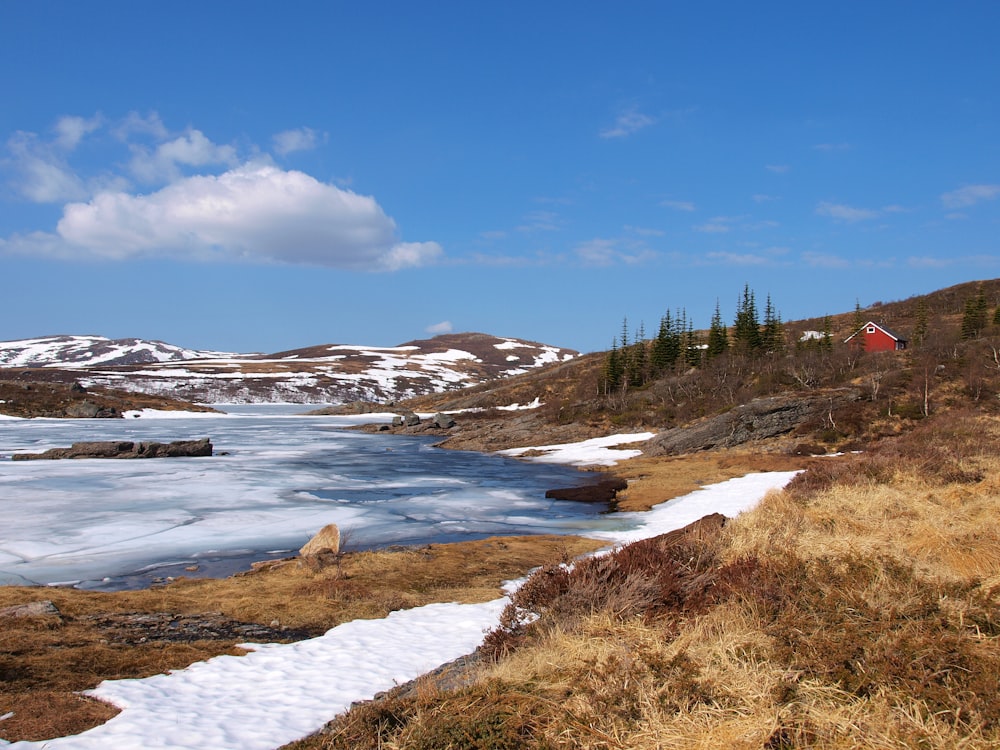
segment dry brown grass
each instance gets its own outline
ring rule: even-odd
[[[644,541],[602,561],[577,563],[572,572],[551,568],[531,581],[505,625],[500,659],[484,666],[474,684],[457,692],[428,691],[365,706],[338,719],[331,732],[294,745],[301,750],[320,747],[739,748],[782,750],[793,748],[991,748],[1000,746],[1000,539],[994,529],[1000,503],[999,421],[983,414],[964,413],[924,425],[862,455],[822,460],[787,492],[776,493],[721,531],[671,548]],[[703,460],[691,474],[708,478],[718,466]]]

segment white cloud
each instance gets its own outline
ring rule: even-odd
[[[71,151],[76,148],[83,138],[87,135],[101,127],[103,119],[99,114],[91,118],[85,118],[77,116],[64,116],[57,121],[55,128],[57,134],[56,145],[67,151]]]
[[[778,200],[778,198],[774,196],[759,193],[752,196],[752,200],[757,203],[764,203],[776,200]]]
[[[215,144],[200,131],[193,128],[181,136],[158,145],[154,151],[139,145],[130,146],[133,156],[130,165],[131,172],[141,180],[150,183],[176,180],[182,175],[180,166],[199,167],[211,165],[235,166],[237,162],[237,154],[232,146]]]
[[[607,139],[614,138],[620,138],[628,136],[653,124],[655,119],[647,115],[641,113],[634,109],[632,109],[618,116],[613,127],[604,130],[600,132],[600,136]]]
[[[817,205],[816,212],[819,215],[825,216],[849,222],[853,222],[877,218],[881,213],[875,210],[852,207],[844,204],[837,204],[825,201],[822,201]]]
[[[144,116],[132,111],[118,124],[113,128],[112,132],[119,140],[126,141],[132,136],[136,134],[146,135],[161,141],[166,140],[169,136],[169,132],[157,112],[152,112]]]
[[[388,271],[430,263],[443,253],[437,243],[398,243],[395,223],[372,198],[345,191],[296,171],[284,171],[267,164],[248,164],[216,176],[185,177],[150,195],[134,195],[123,192],[102,192],[89,201],[68,204],[54,234],[39,233],[15,237],[4,243],[4,251],[63,257],[92,257],[110,259],[156,256],[168,256],[180,259],[214,259],[296,263],[364,271]]]
[[[765,168],[773,173],[778,174],[782,174],[786,173],[790,171],[790,166],[786,165],[778,165],[770,164],[765,166]]]
[[[273,136],[275,152],[283,156],[298,151],[312,150],[318,145],[320,138],[316,130],[306,127],[283,131]]]
[[[816,150],[828,152],[846,151],[852,148],[851,144],[844,142],[840,143],[823,143],[814,145],[813,148]]]
[[[740,254],[728,252],[709,252],[706,257],[711,261],[723,263],[729,265],[739,265],[743,266],[758,265],[766,265],[772,261],[768,258],[754,254]]]
[[[639,242],[623,242],[617,239],[611,239],[595,238],[576,247],[574,251],[579,259],[586,265],[604,267],[620,263],[628,265],[636,265],[649,261],[657,255]]]
[[[1000,185],[994,184],[980,184],[976,185],[968,185],[958,189],[941,195],[941,201],[946,209],[956,209],[970,207],[980,202],[993,199],[1000,195]]]
[[[560,229],[560,219],[558,213],[547,211],[532,211],[524,217],[524,223],[515,228],[519,231],[524,232],[547,231],[555,231]]]
[[[47,203],[83,199],[88,193],[83,182],[70,167],[59,149],[54,144],[44,143],[33,133],[18,131],[7,141],[7,150],[10,155],[3,163],[19,176],[13,183],[14,189],[29,200],[40,203]]]
[[[688,212],[692,212],[696,210],[696,207],[694,203],[689,201],[663,200],[660,205],[679,211]]]
[[[425,330],[425,332],[433,335],[437,335],[450,333],[454,330],[451,321],[442,321],[442,322],[428,326]]]
[[[706,233],[726,233],[732,230],[734,224],[746,218],[744,215],[738,216],[718,216],[710,218],[707,223],[692,227],[694,231]]]

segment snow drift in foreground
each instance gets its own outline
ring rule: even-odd
[[[351,703],[416,677],[443,663],[476,649],[485,632],[496,625],[506,597],[482,604],[437,604],[395,613],[382,620],[358,620],[340,625],[317,638],[292,644],[260,644],[244,657],[222,656],[178,671],[139,680],[105,681],[89,694],[122,707],[122,712],[105,724],[81,734],[38,743],[14,743],[13,749],[44,748],[51,750],[105,750],[109,748],[176,748],[209,747],[219,750],[269,750],[314,732],[333,716],[348,709]],[[674,530],[715,511],[732,517],[756,505],[767,492],[784,487],[797,472],[775,472],[749,475],[704,488],[662,504],[645,513],[629,514],[642,524],[620,531],[601,532],[598,536],[612,543],[624,543]],[[572,462],[583,460],[578,451],[589,451],[593,446],[559,446],[563,459]]]

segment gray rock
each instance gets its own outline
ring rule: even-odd
[[[861,392],[855,389],[845,389],[840,391],[810,394],[795,394],[756,399],[720,415],[708,418],[689,426],[664,431],[649,441],[645,453],[651,456],[687,453],[714,448],[729,448],[786,434],[808,421],[818,419],[840,406],[861,398]]]
[[[213,447],[208,437],[197,440],[185,440],[168,443],[146,442],[135,443],[130,441],[95,441],[74,443],[70,448],[56,448],[37,454],[13,454],[12,460],[45,460],[91,458],[129,459],[136,458],[181,457],[201,457],[213,455]]]
[[[443,429],[448,429],[452,427],[456,424],[454,419],[449,415],[442,413],[436,413],[432,419],[432,423],[435,427]]]

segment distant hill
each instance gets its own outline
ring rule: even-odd
[[[406,343],[393,348],[326,344],[268,354],[237,354],[191,350],[162,342],[137,339],[113,340],[97,336],[55,336],[0,343],[0,378],[27,381],[70,382],[173,397],[203,403],[343,403],[352,401],[389,402],[433,392],[451,390],[523,373],[547,364],[566,361],[579,356],[574,350],[532,342],[477,333],[459,333]]]

